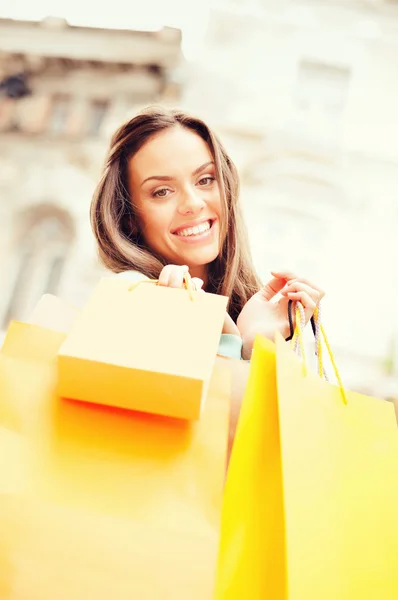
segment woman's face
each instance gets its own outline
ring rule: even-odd
[[[130,193],[143,238],[150,249],[164,257],[168,264],[188,265],[191,275],[206,279],[206,266],[219,255],[219,224],[221,213],[221,203],[214,162],[209,148],[203,139],[191,130],[177,126],[161,132],[149,141],[130,159],[128,175]]]

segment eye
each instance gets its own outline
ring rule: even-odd
[[[171,190],[167,188],[163,188],[156,190],[152,195],[154,196],[152,197],[163,198],[167,197],[169,192],[171,193]]]
[[[210,176],[208,176],[201,178],[198,182],[200,186],[208,186],[212,184],[215,180],[215,178]]]

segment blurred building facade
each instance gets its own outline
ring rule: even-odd
[[[269,278],[271,268],[287,267],[323,283],[327,293],[324,304],[324,319],[348,386],[384,396],[398,396],[398,283],[395,274],[398,257],[397,229],[398,219],[398,2],[385,0],[366,1],[334,0],[221,0],[213,11],[203,52],[185,89],[184,102],[210,120],[221,134],[237,163],[242,177],[242,195],[255,261],[263,279]]]
[[[181,70],[180,32],[168,27],[157,33],[117,31],[71,27],[54,20],[38,24],[0,20],[0,268],[4,291],[0,298],[0,317],[3,328],[11,317],[23,318],[44,291],[58,294],[69,301],[80,305],[101,274],[88,221],[89,204],[111,132],[142,105],[160,101],[180,105],[199,114],[214,126],[237,163],[242,179],[242,197],[256,266],[265,280],[271,269],[285,267],[321,282],[328,292],[324,308],[325,323],[348,387],[386,397],[398,396],[398,280],[394,273],[398,258],[398,115],[398,2],[391,0],[223,0],[214,3],[202,51],[195,61]]]
[[[172,78],[173,69],[179,64],[181,32],[167,27],[156,33],[103,30],[69,26],[63,21],[51,19],[40,23],[0,20],[0,277],[3,285],[0,299],[0,329],[4,329],[11,318],[23,319],[29,314],[43,293],[57,294],[78,306],[82,303],[102,272],[98,263],[88,218],[90,199],[99,175],[110,136],[125,119],[143,105],[170,100],[177,100],[179,92]]]

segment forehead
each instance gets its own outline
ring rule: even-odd
[[[196,133],[188,129],[177,126],[158,133],[148,141],[144,145],[129,161],[129,168],[131,176],[135,178],[144,179],[151,175],[158,175],[177,176],[178,173],[187,171],[192,172],[200,166],[205,163],[212,160],[212,156],[209,148],[206,142]]]

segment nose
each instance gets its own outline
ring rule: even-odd
[[[206,205],[204,201],[196,187],[190,186],[186,188],[181,196],[181,200],[178,208],[179,212],[183,215],[194,215],[199,213]]]

